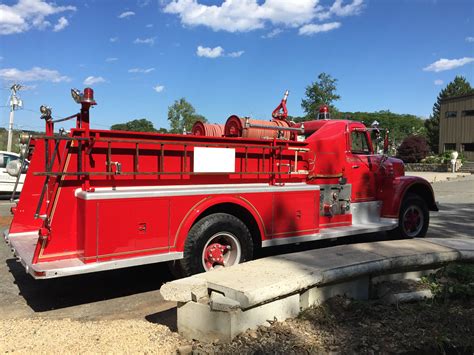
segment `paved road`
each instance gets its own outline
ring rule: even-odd
[[[27,317],[66,318],[81,320],[94,320],[136,318],[169,325],[171,329],[175,329],[175,309],[173,303],[163,301],[159,291],[162,284],[171,279],[165,265],[154,265],[51,280],[33,280],[13,258],[6,244],[0,241],[0,318],[23,318]],[[445,238],[454,237],[474,237],[474,222],[472,217],[474,210],[474,175],[454,181],[434,183],[433,187],[440,206],[440,212],[431,214],[431,223],[428,236]],[[364,242],[387,237],[383,234],[372,234],[372,235],[352,237],[335,241],[325,241],[310,243],[304,243],[299,246],[265,249],[262,256],[312,248],[322,248],[343,243]],[[10,205],[8,201],[0,201],[0,222],[5,223],[5,218],[9,213]]]

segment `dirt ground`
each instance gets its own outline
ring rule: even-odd
[[[280,322],[275,322],[268,327],[261,326],[256,330],[246,332],[235,339],[232,343],[224,345],[209,345],[195,344],[196,352],[227,354],[295,354],[318,353],[354,353],[358,354],[395,353],[430,354],[449,352],[471,354],[474,350],[474,300],[449,302],[444,304],[431,301],[399,305],[385,305],[374,302],[353,302],[337,296],[321,306],[304,311],[298,318]]]

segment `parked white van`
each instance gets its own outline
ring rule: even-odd
[[[18,160],[18,165],[20,165],[20,155],[16,153],[12,152],[4,151],[0,151],[0,194],[3,195],[12,194],[17,178],[17,176],[13,176],[8,173],[7,169],[7,165],[11,162]],[[28,162],[25,162],[25,165],[21,173],[18,185],[16,191],[17,193],[21,192],[24,180],[26,175],[26,171],[28,167]]]

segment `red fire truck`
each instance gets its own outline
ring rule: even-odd
[[[54,133],[54,124],[61,120],[53,120],[50,107],[42,106],[40,110],[46,125],[45,135],[24,137],[24,159],[29,161],[29,167],[19,202],[12,210],[14,217],[5,237],[17,257],[32,276],[38,279],[58,277],[160,262],[174,262],[185,276],[251,260],[257,248],[384,231],[390,231],[403,237],[423,237],[427,231],[430,211],[437,210],[431,185],[423,179],[405,175],[403,161],[374,153],[370,129],[357,121],[327,119],[328,109],[321,110],[322,119],[296,124],[287,121],[286,95],[272,115],[272,122],[231,116],[223,127],[199,127],[194,135],[146,133],[90,129],[89,110],[95,102],[92,88],[71,91],[74,99],[81,107],[80,112],[67,118],[76,120],[76,128]]]

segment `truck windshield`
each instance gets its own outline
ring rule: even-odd
[[[366,132],[362,131],[352,131],[351,134],[351,152],[354,154],[370,154],[370,150],[367,138]]]

